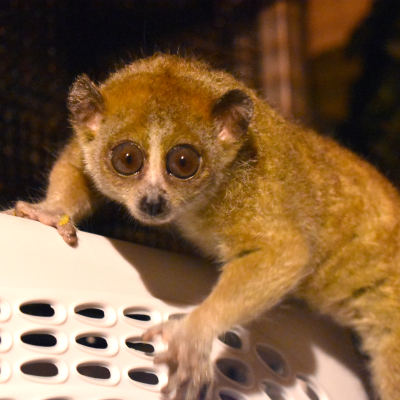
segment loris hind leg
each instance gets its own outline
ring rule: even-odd
[[[388,332],[379,342],[371,360],[371,369],[375,386],[377,389],[377,398],[380,400],[400,400],[400,323],[396,330]]]

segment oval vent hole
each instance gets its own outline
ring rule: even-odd
[[[20,306],[20,311],[24,314],[32,316],[41,317],[52,317],[56,314],[51,304],[45,303],[27,303],[29,304],[24,304]]]
[[[104,338],[100,336],[90,335],[86,335],[84,336],[80,336],[76,338],[76,342],[81,345],[87,347],[97,349],[106,349],[108,346],[107,340]]]
[[[263,385],[263,389],[264,391],[268,396],[271,400],[285,400],[282,389],[281,387],[275,384],[268,382],[269,383],[264,382]]]
[[[229,393],[220,392],[219,394],[219,398],[222,400],[240,400],[240,398],[232,395],[231,393],[227,394]]]
[[[34,346],[43,347],[52,347],[56,346],[57,342],[57,341],[56,337],[50,334],[46,333],[32,333],[28,334],[25,334],[21,335],[21,341],[26,344]]]
[[[219,336],[219,340],[228,346],[235,349],[239,349],[242,347],[242,343],[240,338],[236,333],[232,331],[229,331],[223,334],[224,335]]]
[[[300,377],[299,379],[298,377],[298,382],[299,382],[302,389],[307,396],[310,400],[320,400],[320,398],[307,381],[306,379]]]
[[[69,397],[53,397],[55,398],[51,397],[53,398],[47,398],[44,400],[74,400],[73,398]]]
[[[21,370],[24,374],[33,376],[42,377],[53,377],[58,375],[58,368],[54,363],[46,361],[37,361],[33,362],[28,362],[21,365]]]
[[[131,308],[124,311],[124,316],[131,319],[138,321],[147,322],[151,320],[151,314],[149,310],[142,308]]]
[[[105,316],[104,310],[94,307],[89,307],[85,308],[79,308],[75,309],[75,313],[79,315],[83,316],[87,318],[96,319],[103,319]]]
[[[233,359],[224,358],[217,360],[216,364],[221,373],[229,379],[238,383],[245,385],[249,383],[249,370],[247,366],[239,360]]]
[[[157,385],[159,382],[157,375],[152,372],[140,370],[132,370],[128,372],[128,374],[129,378],[137,382],[149,385]]]
[[[126,342],[127,347],[134,350],[147,354],[153,354],[155,350],[153,345],[149,343],[142,342],[136,339],[127,339]]]
[[[256,351],[259,356],[264,363],[274,372],[279,375],[284,377],[288,375],[288,368],[285,362],[280,354],[276,351],[266,346],[262,345],[256,345]]]
[[[186,316],[188,314],[184,313],[173,313],[175,314],[170,314],[168,318],[170,320],[180,320]]]
[[[45,400],[75,400],[74,398],[68,397],[54,397],[50,398],[46,398]]]
[[[111,375],[110,370],[106,367],[102,365],[94,364],[82,364],[77,366],[77,369],[78,373],[84,376],[92,378],[105,380],[110,379]]]

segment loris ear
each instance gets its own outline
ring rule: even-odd
[[[239,140],[247,131],[253,112],[253,102],[247,94],[238,89],[234,89],[227,92],[219,98],[213,106],[211,115],[221,124],[221,129],[218,136],[220,140],[233,143]]]
[[[99,89],[85,74],[78,77],[71,88],[68,99],[68,105],[72,115],[72,122],[78,130],[86,131],[89,130],[89,133],[94,136],[98,131],[104,108],[104,103]]]

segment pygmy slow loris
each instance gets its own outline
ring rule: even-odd
[[[173,56],[159,55],[127,65],[98,86],[84,75],[76,79],[69,96],[69,103],[75,135],[52,168],[46,199],[36,204],[17,202],[15,213],[56,227],[67,243],[77,242],[74,223],[92,213],[98,201],[98,192],[124,205],[137,220],[150,225],[173,224],[197,247],[222,265],[219,279],[208,298],[183,320],[168,322],[145,333],[145,341],[160,333],[168,342],[168,349],[156,362],[169,362],[177,366],[176,374],[169,380],[168,391],[188,383],[187,399],[194,399],[203,384],[212,381],[213,373],[209,358],[213,339],[233,326],[253,319],[290,295],[304,300],[312,307],[331,316],[342,325],[353,328],[361,338],[363,349],[371,358],[370,365],[376,392],[382,400],[400,400],[400,197],[392,186],[372,167],[332,141],[287,121],[274,111],[252,91],[226,73],[213,71],[205,64]]]

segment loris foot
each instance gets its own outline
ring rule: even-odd
[[[77,245],[77,238],[76,229],[73,223],[67,215],[61,212],[54,211],[50,211],[41,203],[33,204],[20,201],[16,203],[14,210],[7,211],[7,213],[17,215],[15,216],[36,220],[46,225],[55,227],[66,243],[72,246]]]
[[[143,334],[143,340],[148,341],[156,335],[161,335],[162,340],[168,343],[168,350],[154,359],[155,364],[165,363],[169,365],[171,374],[167,386],[162,389],[163,393],[170,395],[175,389],[177,394],[174,399],[196,400],[205,388],[208,388],[205,397],[201,396],[201,398],[209,399],[212,392],[213,370],[210,360],[210,356],[212,344],[212,338],[207,338],[204,334],[204,327],[196,326],[191,326],[188,319],[177,321],[172,321],[153,327]]]

